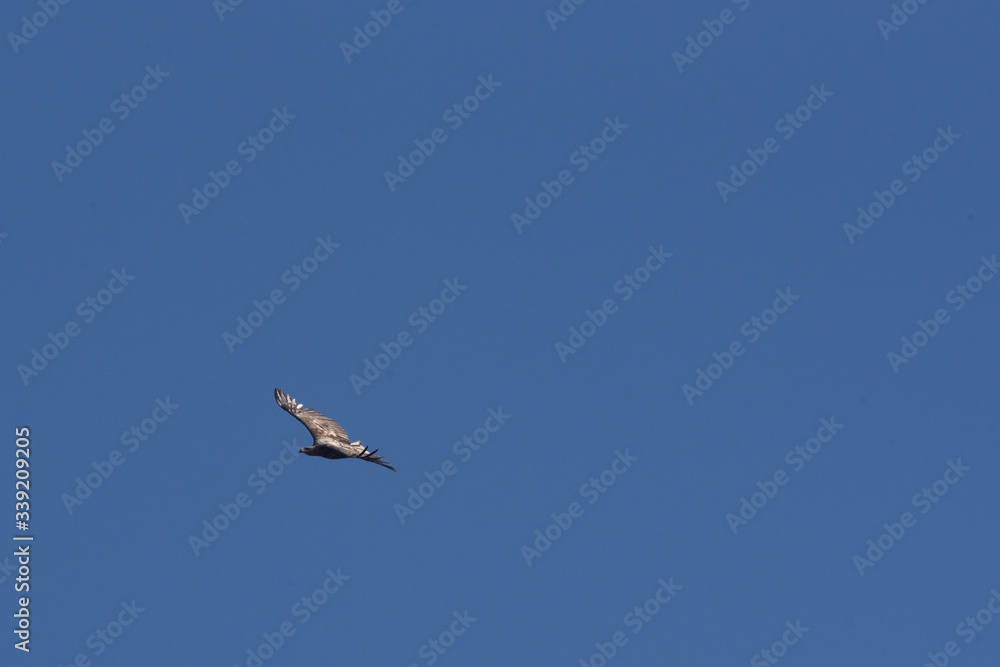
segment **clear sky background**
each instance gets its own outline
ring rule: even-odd
[[[281,3],[248,0],[222,14],[210,3],[27,2],[4,3],[2,181],[4,505],[9,545],[0,552],[5,664],[44,665],[748,665],[959,665],[994,665],[1000,657],[997,472],[998,175],[996,3],[904,2],[895,16],[892,2],[692,1],[682,3],[525,1],[498,3],[379,2]],[[31,655],[14,650],[14,428],[31,429]],[[290,455],[312,440],[272,399],[275,386],[331,417],[398,468]],[[392,20],[347,57],[342,45],[387,16]]]

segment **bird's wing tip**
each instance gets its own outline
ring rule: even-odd
[[[283,408],[287,410],[294,406],[290,405],[295,402],[290,396],[278,388],[275,388],[274,392],[274,396],[277,403]]]

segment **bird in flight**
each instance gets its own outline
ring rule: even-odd
[[[299,449],[301,453],[312,456],[319,456],[330,459],[358,458],[375,463],[395,471],[382,457],[375,455],[378,450],[370,451],[358,441],[351,442],[343,428],[335,421],[310,408],[306,408],[287,394],[276,388],[274,394],[278,405],[304,424],[314,439],[313,445]]]

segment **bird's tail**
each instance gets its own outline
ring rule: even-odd
[[[364,460],[372,462],[380,465],[386,467],[391,470],[396,471],[396,469],[389,464],[386,460],[375,453],[379,450],[368,451],[367,448],[362,445],[360,441],[354,443],[363,447],[363,453],[358,457]]]

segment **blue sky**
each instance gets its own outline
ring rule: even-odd
[[[30,530],[30,554],[30,655],[15,649],[11,614],[4,664],[55,665],[854,665],[995,664],[1000,653],[997,505],[998,221],[994,3],[683,2],[339,3],[6,3],[4,5],[4,207],[0,243],[3,296],[7,489],[15,484],[15,427],[30,429]],[[297,455],[310,436],[274,403],[275,386],[334,419],[398,469]],[[15,541],[0,559],[4,613],[17,610]]]

